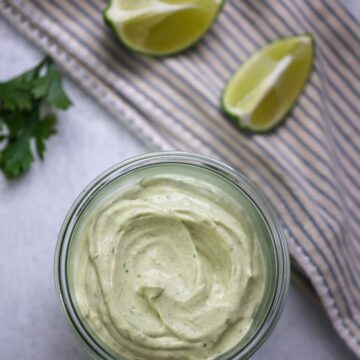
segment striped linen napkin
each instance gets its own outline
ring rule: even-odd
[[[21,32],[53,57],[80,84],[120,120],[130,126],[142,139],[156,148],[185,150],[209,155],[230,163],[260,185],[276,207],[285,225],[292,257],[311,281],[336,329],[352,350],[360,357],[360,160],[360,127],[359,114],[360,92],[360,25],[336,0],[253,0],[229,0],[212,29],[198,45],[178,56],[160,59],[137,56],[122,48],[103,24],[102,11],[106,4],[106,0],[0,0],[1,14]],[[257,49],[277,38],[305,31],[314,33],[317,44],[317,58],[309,83],[288,121],[273,134],[265,136],[249,136],[236,131],[219,110],[219,97],[225,82],[237,67]]]

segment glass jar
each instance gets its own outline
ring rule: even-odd
[[[139,156],[118,164],[99,176],[89,184],[76,200],[66,216],[59,235],[55,256],[55,279],[57,291],[66,315],[73,329],[95,359],[118,360],[125,360],[121,357],[113,354],[94,334],[81,317],[77,308],[72,277],[72,254],[78,239],[74,234],[84,215],[94,207],[98,201],[108,194],[122,186],[128,187],[136,183],[141,179],[150,175],[169,173],[174,174],[190,175],[218,185],[225,186],[235,200],[239,199],[254,223],[261,236],[259,238],[265,262],[265,291],[261,302],[254,317],[252,325],[246,336],[240,341],[236,347],[227,352],[220,355],[217,359],[230,359],[234,360],[247,359],[259,348],[272,331],[281,313],[285,300],[289,283],[290,274],[289,257],[281,222],[271,204],[262,191],[243,175],[229,166],[219,161],[200,155],[181,152],[160,152]]]

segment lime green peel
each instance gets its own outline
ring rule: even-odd
[[[128,48],[134,51],[150,55],[160,56],[173,54],[186,49],[198,41],[207,31],[214,21],[224,1],[222,0],[111,0],[104,12],[104,19],[106,23],[114,32],[122,43]]]
[[[306,33],[298,36],[283,38],[271,43],[258,51],[243,64],[233,75],[225,87],[221,100],[222,110],[243,129],[253,132],[267,132],[272,130],[284,120],[287,114],[293,107],[302,90],[311,70],[314,57],[315,44],[311,34]]]

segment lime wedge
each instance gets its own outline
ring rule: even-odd
[[[215,19],[224,0],[111,0],[108,7],[104,10],[104,20],[112,29],[124,45],[132,50],[146,54],[159,56],[164,55],[169,55],[185,49],[197,42],[204,35]]]
[[[222,110],[242,128],[251,132],[266,132],[274,129],[285,117],[296,101],[308,77],[312,66],[314,55],[314,40],[310,34],[306,33],[299,36],[284,38],[271,43],[258,51],[243,64],[233,75],[225,87],[221,100]]]

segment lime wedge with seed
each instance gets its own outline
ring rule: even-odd
[[[104,20],[112,29],[124,45],[132,50],[150,55],[160,56],[173,54],[185,49],[197,42],[204,35],[215,19],[221,7],[223,0],[111,0],[104,12]]]
[[[274,129],[285,117],[296,101],[310,73],[314,57],[314,41],[312,36],[307,33],[297,36],[284,38],[271,43],[258,51],[243,64],[234,74],[226,85],[222,95],[221,102],[223,111],[237,123],[239,127],[252,132],[266,132]]]

